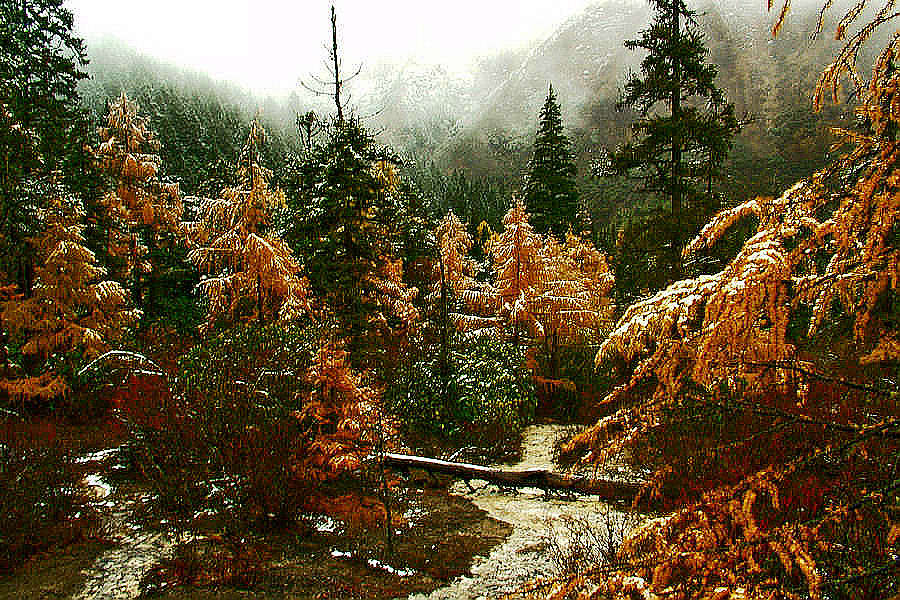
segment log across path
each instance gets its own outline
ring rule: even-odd
[[[448,461],[404,454],[384,453],[383,464],[392,468],[417,469],[452,475],[466,480],[475,479],[506,486],[564,490],[577,493],[595,495],[604,500],[633,500],[641,488],[639,483],[561,474],[538,468],[520,470],[508,469]]]

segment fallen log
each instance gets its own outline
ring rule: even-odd
[[[416,469],[456,476],[465,480],[477,479],[505,486],[563,490],[583,494],[595,495],[604,500],[633,500],[641,488],[641,484],[632,482],[619,481],[561,474],[537,468],[521,470],[506,469],[454,462],[403,454],[385,453],[383,457],[383,465],[395,468]]]

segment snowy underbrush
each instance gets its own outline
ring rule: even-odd
[[[5,426],[0,429],[0,575],[8,574],[32,556],[45,550],[78,541],[96,532],[99,527],[98,518],[88,505],[80,484],[81,474],[78,466],[57,442],[48,441],[51,437],[24,427]]]

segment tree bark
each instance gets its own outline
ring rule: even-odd
[[[407,469],[412,468],[453,475],[466,480],[478,479],[501,485],[517,487],[531,487],[543,489],[559,489],[584,494],[596,495],[605,500],[633,500],[641,488],[641,484],[637,483],[573,476],[551,472],[543,469],[530,469],[520,470],[496,468],[464,463],[459,463],[403,454],[385,453],[382,464],[390,467]]]

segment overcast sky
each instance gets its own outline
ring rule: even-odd
[[[130,0],[66,0],[66,5],[74,12],[77,32],[91,40],[109,33],[144,53],[186,67],[203,71],[214,77],[231,80],[258,93],[283,93],[295,88],[298,78],[308,79],[310,73],[323,73],[324,44],[330,35],[328,16],[331,0],[159,0],[137,2]],[[424,61],[444,64],[453,70],[463,70],[476,58],[549,35],[561,24],[596,0],[333,0],[338,14],[339,32],[347,68],[362,63],[372,65],[382,60],[403,60],[412,56]]]

